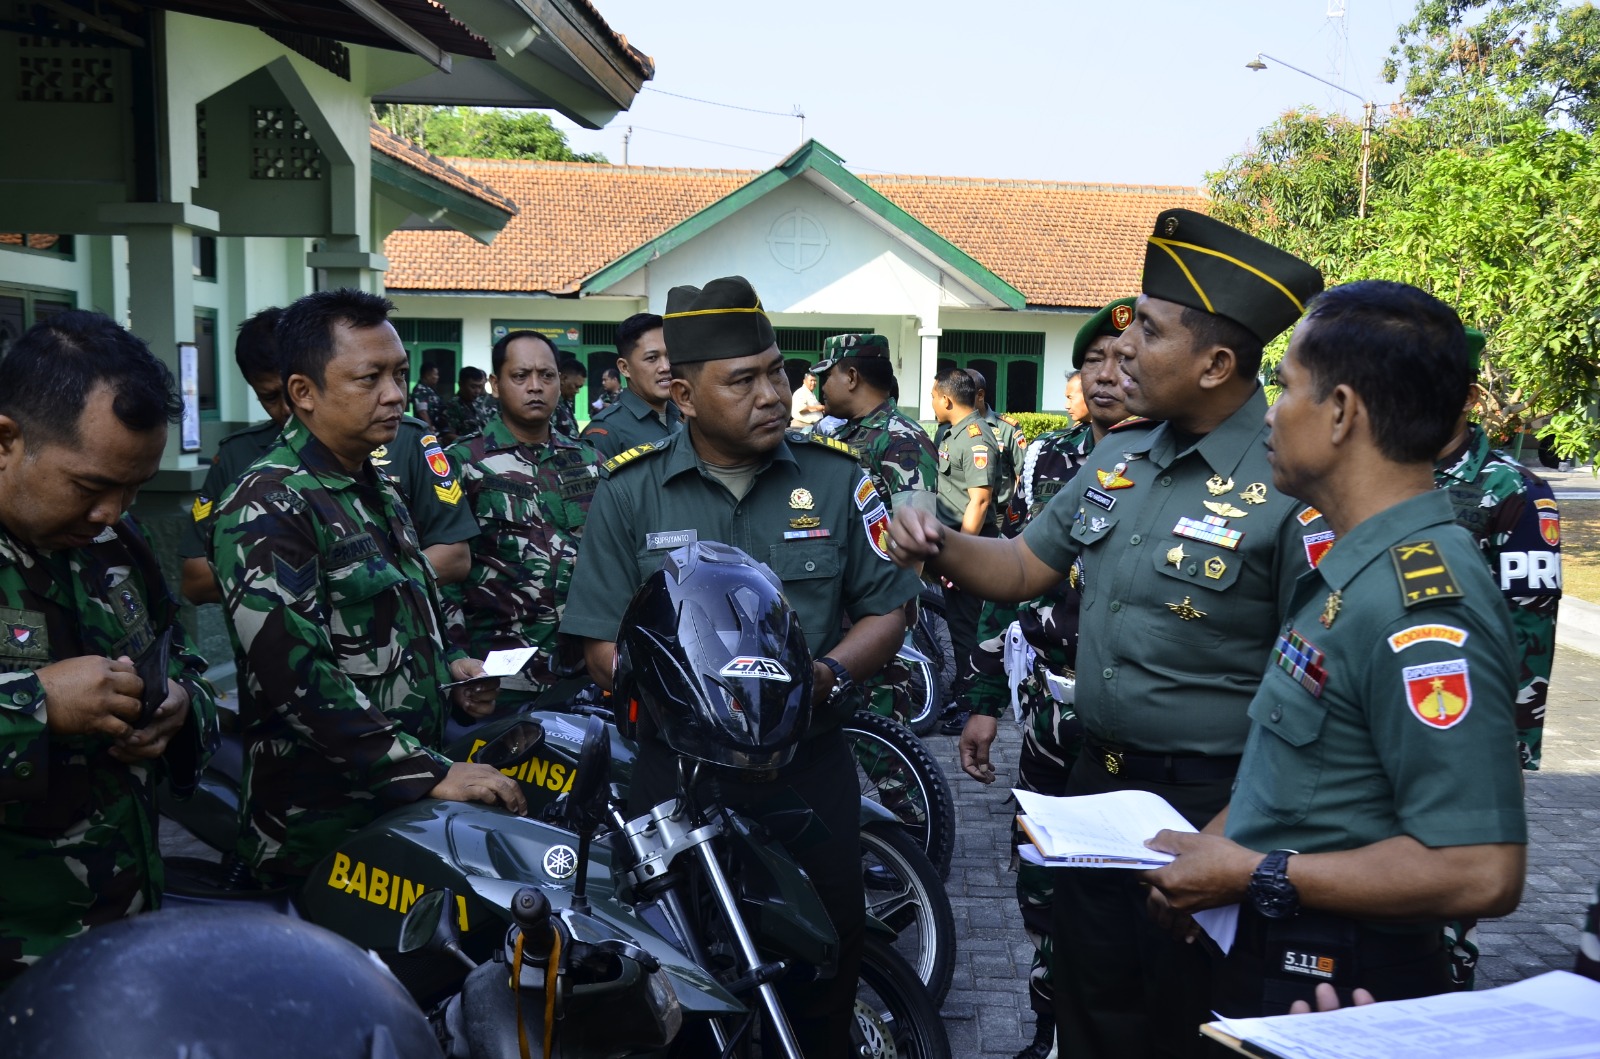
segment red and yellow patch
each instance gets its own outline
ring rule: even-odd
[[[1133,320],[1134,314],[1133,307],[1126,305],[1118,305],[1113,308],[1110,319],[1113,326],[1119,331],[1125,330]]]
[[[437,439],[432,435],[426,435],[420,440],[424,447],[424,455],[429,467],[438,477],[447,479],[452,477],[451,466],[438,443]]]
[[[876,490],[871,481],[863,476],[855,491],[855,502],[858,509],[864,509],[867,505],[876,495]]]
[[[1558,547],[1560,543],[1560,532],[1559,515],[1555,501],[1548,498],[1539,498],[1534,501],[1538,517],[1541,536],[1552,547]]]
[[[863,523],[869,542],[874,550],[882,559],[889,560],[890,556],[888,547],[890,519],[886,509],[881,505],[863,515]]]
[[[1298,522],[1303,526],[1309,526],[1310,523],[1321,518],[1321,512],[1314,507],[1307,507],[1296,516]]]
[[[1324,531],[1303,537],[1305,551],[1310,567],[1316,568],[1329,549],[1333,546],[1337,538],[1333,531]]]
[[[1425,724],[1438,729],[1449,729],[1462,721],[1471,709],[1471,691],[1468,664],[1464,658],[1403,668],[1402,674],[1408,705],[1415,716]]]
[[[985,469],[988,464],[988,451],[986,447],[982,446],[974,446],[971,451],[974,466],[978,469]]]
[[[1417,643],[1434,641],[1445,642],[1457,647],[1461,647],[1469,636],[1468,631],[1451,626],[1440,624],[1427,624],[1408,627],[1388,637],[1388,644],[1393,652],[1398,653],[1404,649]]]

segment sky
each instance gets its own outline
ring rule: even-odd
[[[606,129],[593,132],[555,115],[574,148],[622,163],[624,132],[633,127],[626,158],[633,165],[768,169],[803,141],[796,106],[805,112],[804,137],[819,140],[856,171],[1132,184],[1199,185],[1286,109],[1307,105],[1360,117],[1363,98],[1386,104],[1398,98],[1398,86],[1383,83],[1380,67],[1416,0],[994,0],[960,3],[946,0],[591,0],[611,26],[656,60],[656,77]],[[1244,67],[1259,51],[1345,87],[1355,99],[1268,59],[1264,72]],[[772,117],[676,98],[665,93],[777,113]]]

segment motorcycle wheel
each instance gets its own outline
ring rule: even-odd
[[[859,976],[855,1011],[857,1040],[855,1054],[872,1059],[948,1059],[951,1053],[947,1035],[936,1005],[912,969],[887,941],[870,935],[866,940]]]
[[[955,949],[953,916],[949,897],[931,861],[901,824],[884,822],[867,824],[861,831],[863,871],[868,913],[897,930],[894,948],[910,965],[937,1004],[942,1002],[951,986]]]
[[[908,727],[890,719],[860,710],[841,726],[856,758],[861,794],[883,805],[911,830],[942,878],[947,877],[955,839],[954,802],[942,768]]]
[[[924,603],[911,630],[912,645],[932,661],[932,665],[901,660],[910,673],[907,689],[913,705],[908,725],[918,736],[926,736],[932,732],[937,723],[939,713],[955,680],[954,650],[947,621],[942,613]]]

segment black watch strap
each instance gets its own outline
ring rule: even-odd
[[[1300,907],[1298,891],[1287,875],[1287,859],[1299,851],[1280,849],[1269,852],[1252,873],[1246,893],[1257,912],[1269,919],[1286,919],[1296,914]]]
[[[833,658],[826,656],[817,660],[829,669],[834,675],[835,680],[830,696],[838,694],[852,686],[854,682],[849,672],[843,665]]]

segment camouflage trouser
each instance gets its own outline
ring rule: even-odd
[[[1458,990],[1469,991],[1475,988],[1475,974],[1479,956],[1477,941],[1477,919],[1446,923],[1444,930],[1444,944],[1449,957],[1452,981]]]
[[[1068,773],[1081,748],[1083,730],[1071,706],[1059,703],[1043,690],[1042,682],[1033,676],[1017,689],[1022,709],[1023,740],[1019,758],[1018,787],[1038,793],[1060,797],[1065,791]],[[1025,863],[1013,855],[1013,867],[1017,874],[1016,893],[1025,931],[1035,950],[1029,973],[1029,1000],[1032,1009],[1038,1017],[1053,1020],[1053,995],[1050,976],[1053,943],[1050,934],[1055,869]],[[1017,825],[1013,822],[1013,846],[1028,841]]]
[[[1588,909],[1574,969],[1577,973],[1600,981],[1600,884],[1597,884],[1594,903]]]

